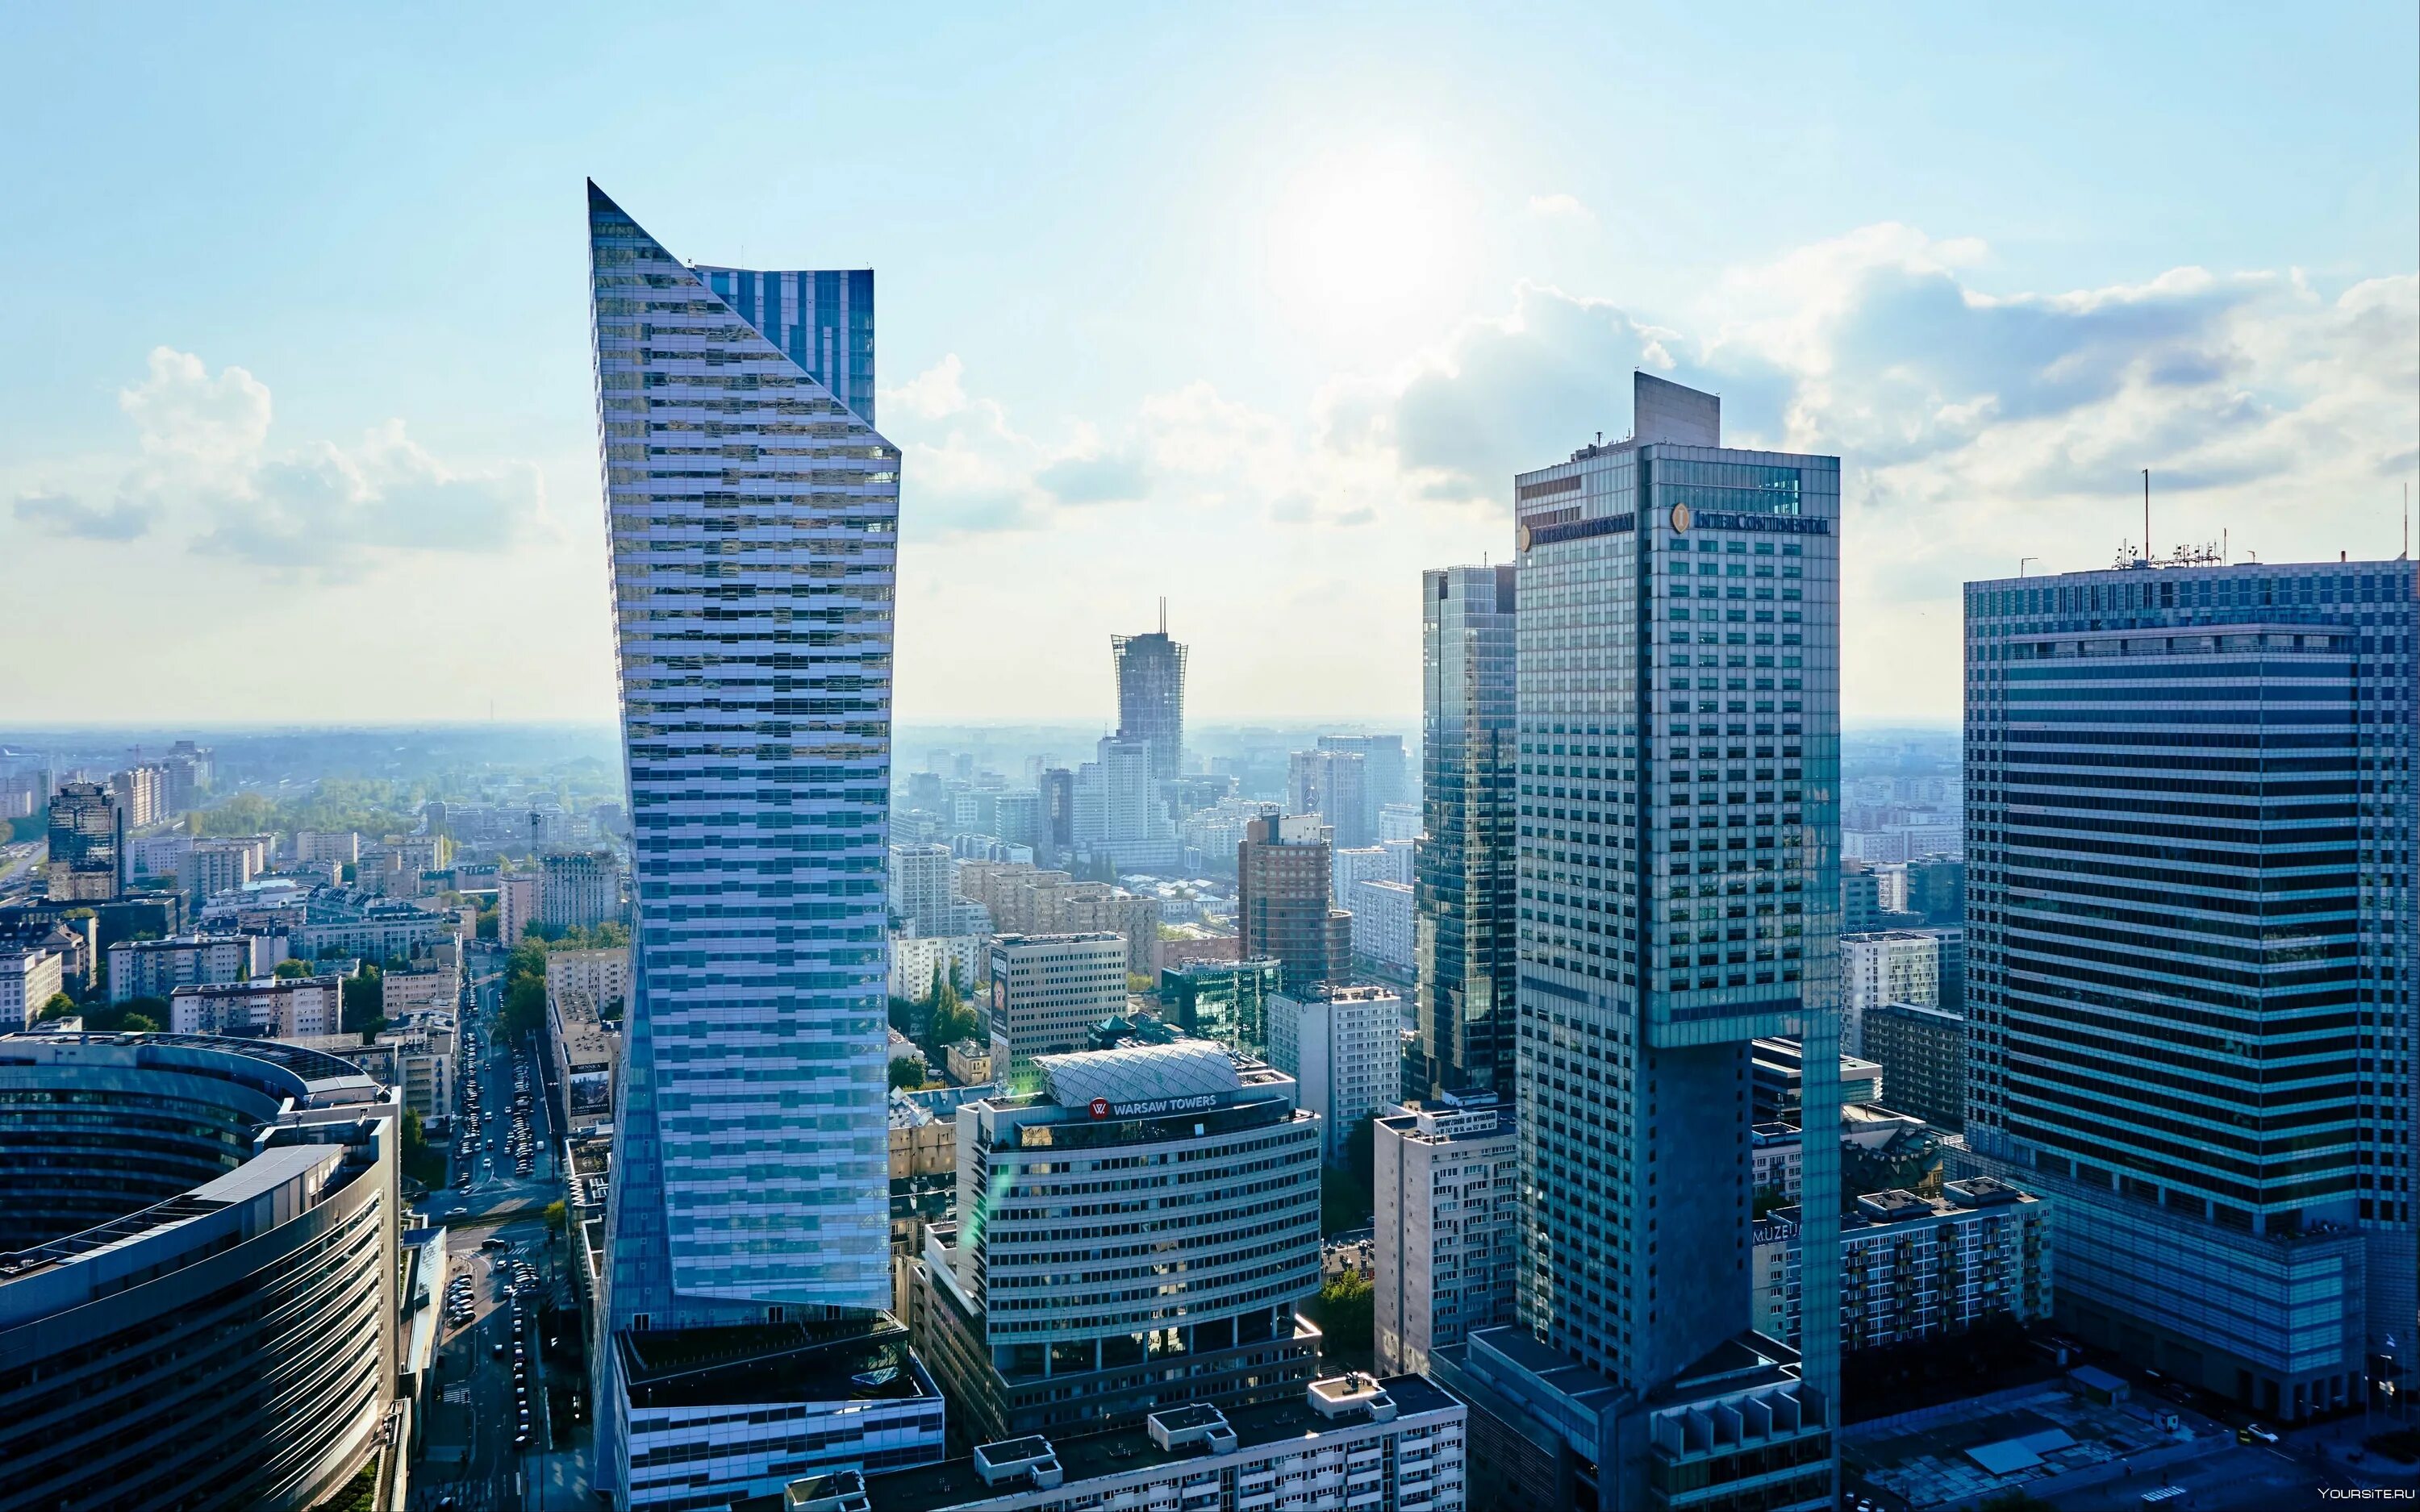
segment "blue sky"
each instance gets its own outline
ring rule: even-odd
[[[0,364],[0,705],[19,719],[596,717],[611,708],[612,667],[589,392],[581,180],[590,174],[675,252],[706,262],[876,268],[883,428],[906,448],[899,687],[902,717],[1089,717],[1109,707],[1108,634],[1143,626],[1167,594],[1202,718],[1416,714],[1419,569],[1506,548],[1508,474],[1627,425],[1627,369],[1640,363],[1723,392],[1734,438],[1844,456],[1848,712],[1868,718],[1949,718],[1957,709],[1956,584],[2040,555],[2053,567],[2102,566],[2137,526],[2138,468],[2154,468],[2165,543],[2229,532],[2266,557],[2392,554],[2420,434],[2420,107],[2411,5],[2303,8],[1536,7],[1511,20],[1481,8],[1020,8],[1014,10],[303,8],[203,13],[9,6],[0,62],[0,308],[13,361]],[[106,581],[104,601],[41,586]]]

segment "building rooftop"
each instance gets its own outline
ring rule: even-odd
[[[744,1325],[734,1327],[626,1332],[615,1335],[632,1409],[715,1406],[763,1402],[903,1400],[934,1394],[909,1354],[908,1331],[885,1314],[867,1320]]]
[[[1174,1447],[1162,1447],[1148,1423],[1112,1431],[1054,1438],[1047,1442],[1068,1482],[1148,1471],[1183,1461],[1202,1461],[1210,1457],[1196,1436],[1222,1416],[1242,1452],[1286,1440],[1315,1441],[1321,1434],[1351,1430],[1373,1421],[1366,1408],[1331,1417],[1313,1407],[1310,1391],[1291,1400],[1227,1412],[1197,1403],[1154,1414],[1165,1436],[1186,1435]],[[864,1483],[872,1512],[935,1512],[965,1503],[1031,1489],[1030,1480],[986,1486],[970,1456],[908,1471],[869,1476]],[[1407,1375],[1375,1380],[1364,1376],[1357,1399],[1364,1403],[1379,1392],[1391,1400],[1398,1418],[1452,1409],[1462,1404],[1450,1393],[1422,1376]],[[770,1512],[781,1505],[778,1497],[743,1504],[734,1512]],[[983,1446],[996,1464],[1020,1458],[1004,1444]],[[1312,1384],[1337,1386],[1341,1379]]]
[[[1185,1040],[1164,1044],[1138,1044],[1102,1051],[1035,1057],[1049,1097],[1063,1108],[1085,1108],[1104,1102],[1113,1108],[1140,1103],[1200,1101],[1204,1106],[1240,1092],[1245,1085],[1233,1058],[1222,1044],[1211,1041]]]

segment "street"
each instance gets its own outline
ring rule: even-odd
[[[478,1091],[458,1107],[452,1159],[469,1182],[432,1193],[423,1205],[426,1223],[448,1225],[453,1233],[453,1278],[466,1278],[472,1316],[448,1324],[441,1338],[436,1385],[411,1504],[420,1512],[515,1512],[594,1505],[585,1491],[586,1394],[578,1314],[562,1269],[560,1242],[548,1231],[543,1210],[561,1197],[559,1130],[546,1095],[537,1045],[497,1045],[482,1034],[475,1076]],[[513,1144],[517,1116],[528,1120],[530,1173],[519,1174]],[[492,1016],[467,1010],[464,1017],[489,1026]]]

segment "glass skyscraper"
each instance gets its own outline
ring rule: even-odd
[[[1515,564],[1435,569],[1423,574],[1423,837],[1415,847],[1418,1044],[1405,1069],[1405,1095],[1426,1099],[1446,1091],[1512,1090],[1516,894]]]
[[[1112,637],[1112,655],[1118,692],[1119,739],[1144,743],[1150,748],[1153,784],[1164,784],[1183,776],[1185,732],[1185,690],[1187,647],[1172,640],[1168,632],[1163,600],[1162,621],[1157,631],[1140,635]]]
[[[1966,585],[1967,1139],[1978,1166],[2055,1196],[2061,1326],[2266,1415],[2293,1419],[2359,1400],[2372,1381],[2402,1378],[2415,1343],[2414,1107],[2414,758],[2420,755],[2420,614],[2410,561],[2229,566],[2196,561]]]
[[[1837,1477],[1838,1329],[1808,1326],[1801,1353],[1753,1331],[1751,1249],[1751,1041],[1779,1035],[1804,1042],[1803,1308],[1809,1320],[1838,1317],[1838,458],[1722,448],[1716,398],[1638,373],[1634,437],[1515,478],[1517,579],[1518,1030],[1515,1082],[1526,1220],[1516,1329],[1475,1333],[1461,1368],[1563,1434],[1585,1471],[1577,1503],[1628,1508],[1689,1488],[1735,1482],[1762,1507],[1829,1508]]]
[[[636,928],[608,1226],[606,1315],[609,1334],[829,1319],[889,1305],[885,1015],[886,817],[899,452],[873,428],[872,274],[695,270],[679,262],[592,184],[589,193],[595,361],[632,833]]]

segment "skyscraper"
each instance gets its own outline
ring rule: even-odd
[[[1185,740],[1185,685],[1187,647],[1172,640],[1167,630],[1165,599],[1162,603],[1160,628],[1148,634],[1112,637],[1113,664],[1118,687],[1119,739],[1146,743],[1151,751],[1154,782],[1162,784],[1182,776]]]
[[[1468,1369],[1516,1397],[1568,1403],[1590,1373],[1605,1384],[1586,1450],[1601,1506],[1646,1506],[1650,1475],[1689,1474],[1699,1486],[1786,1464],[1792,1476],[1758,1491],[1767,1506],[1830,1506],[1837,1461],[1838,1339],[1810,1328],[1802,1355],[1751,1333],[1750,1041],[1766,1035],[1804,1041],[1806,1118],[1825,1128],[1838,1099],[1837,458],[1721,448],[1718,399],[1638,373],[1634,437],[1516,478],[1519,885],[1517,1111],[1527,1221],[1516,1330],[1479,1331],[1467,1348]],[[1814,1139],[1804,1153],[1805,1316],[1834,1316],[1839,1207],[1837,1142]],[[1706,1412],[1736,1421],[1751,1398],[1760,1430],[1743,1439],[1699,1438]]]
[[[1345,981],[1350,975],[1350,913],[1333,907],[1331,900],[1331,853],[1315,815],[1296,815],[1251,820],[1238,847],[1238,959],[1274,958],[1280,963],[1282,990],[1297,996],[1314,994],[1326,983]]]
[[[1515,705],[1515,564],[1439,569],[1423,573],[1423,806],[1426,838],[1417,843],[1415,867],[1418,1065],[1407,1069],[1407,1092],[1425,1098],[1448,1091],[1488,1089],[1510,1093],[1512,1078],[1517,908]]]
[[[1317,748],[1325,751],[1356,752],[1363,757],[1366,766],[1366,784],[1372,814],[1389,806],[1406,802],[1406,763],[1403,738],[1400,734],[1324,734],[1318,737]]]
[[[1317,814],[1332,831],[1331,841],[1338,847],[1359,848],[1374,843],[1376,809],[1372,801],[1368,760],[1360,751],[1316,748],[1291,752],[1289,763],[1289,808],[1297,814]]]
[[[2420,614],[2409,561],[2305,564],[2162,564],[1966,585],[1968,1143],[1980,1167],[2058,1198],[2061,1325],[2264,1414],[2290,1419],[2356,1399],[2411,1352],[2415,1297],[2413,1013],[2415,816],[2412,772],[2420,750]]]
[[[47,838],[46,893],[51,899],[82,902],[105,901],[119,896],[127,859],[125,810],[107,783],[70,780],[50,800]]]
[[[888,1305],[884,923],[892,624],[900,453],[874,429],[871,272],[772,272],[685,267],[591,183],[589,190],[595,358],[630,803],[637,928],[609,1224],[604,1377],[613,1391],[664,1350],[620,1348],[638,1332],[827,1320]],[[627,1475],[619,1444],[599,1445],[607,1473]]]

